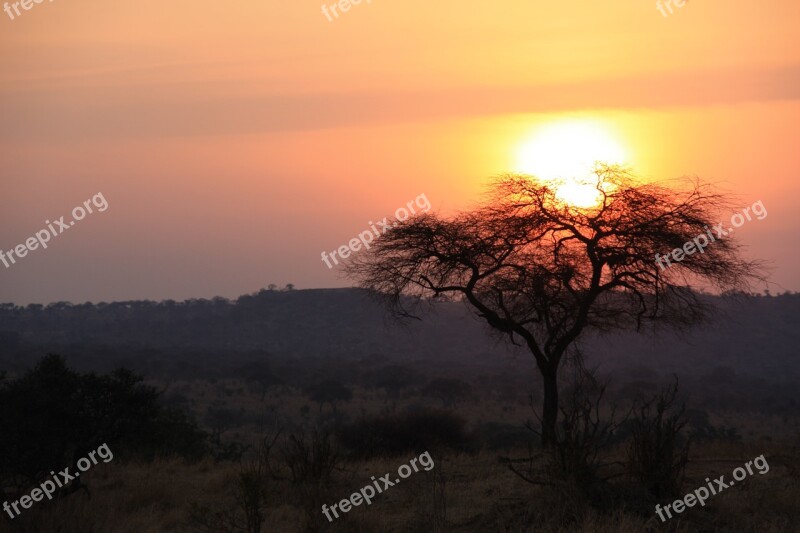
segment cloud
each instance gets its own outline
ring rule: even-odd
[[[0,136],[5,140],[58,141],[99,138],[149,138],[165,136],[228,135],[325,129],[359,124],[419,121],[515,113],[569,111],[585,109],[660,109],[676,107],[701,107],[751,102],[794,100],[800,98],[800,65],[770,69],[745,69],[651,74],[645,76],[526,87],[485,87],[465,86],[434,90],[371,92],[291,92],[262,95],[264,81],[233,80],[206,84],[201,81],[162,83],[145,79],[132,83],[101,82],[41,85],[29,91],[7,89],[0,92]]]

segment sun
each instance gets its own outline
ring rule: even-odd
[[[612,164],[626,164],[629,158],[628,153],[618,138],[614,129],[604,122],[586,119],[570,119],[549,123],[539,128],[525,141],[518,147],[515,171],[553,182],[556,188],[556,195],[561,201],[581,209],[598,205],[600,194],[591,182],[593,177],[592,170],[598,162]]]

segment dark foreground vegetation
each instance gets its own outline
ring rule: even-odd
[[[478,327],[445,304],[441,329],[404,331],[374,321],[375,310],[355,292],[264,291],[244,304],[286,326],[285,337],[300,338],[290,324],[307,308],[305,326],[362,315],[361,329],[352,324],[337,337],[334,330],[306,356],[277,350],[286,339],[271,339],[268,352],[235,344],[260,335],[251,308],[227,349],[219,338],[205,348],[184,346],[149,333],[156,318],[135,306],[94,311],[96,335],[66,342],[88,310],[6,308],[0,331],[6,331],[0,362],[0,477],[4,500],[14,501],[103,442],[114,452],[114,461],[99,464],[50,501],[39,502],[12,521],[6,514],[0,518],[0,531],[83,533],[87,532],[450,531],[578,531],[583,532],[698,531],[793,532],[800,521],[800,426],[796,400],[797,362],[791,359],[799,306],[797,296],[753,297],[728,309],[723,321],[684,340],[623,337],[595,340],[584,347],[590,362],[570,365],[562,375],[558,443],[552,450],[542,449],[536,430],[541,387],[531,361],[481,339]],[[436,467],[418,473],[329,524],[320,507],[333,504],[427,450]],[[771,467],[663,523],[655,514],[655,504],[668,505],[685,494],[763,454]],[[225,323],[240,304],[227,302],[207,316],[208,304],[175,304],[173,340],[205,327],[212,316]],[[592,353],[606,356],[600,371],[592,371]],[[362,339],[350,349],[342,340],[360,331]],[[128,331],[116,343],[108,331]],[[752,324],[744,334],[736,319]]]
[[[632,397],[627,387],[608,387],[590,373],[576,367],[566,384],[558,446],[551,452],[539,447],[534,413],[527,401],[502,396],[490,386],[447,378],[413,381],[410,367],[400,366],[371,374],[381,386],[347,386],[331,380],[303,390],[276,378],[269,384],[237,379],[145,382],[125,369],[104,376],[70,371],[59,356],[48,356],[20,377],[3,379],[0,389],[0,447],[0,477],[7,500],[14,501],[44,479],[48,471],[66,467],[104,441],[116,454],[113,463],[101,464],[80,480],[80,487],[68,487],[12,521],[4,516],[0,530],[29,532],[146,531],[266,532],[281,531],[792,531],[800,516],[798,477],[800,458],[797,417],[754,411],[736,416],[736,424],[728,426],[729,414],[683,408],[685,397],[672,381],[656,393]],[[663,524],[654,514],[655,505],[671,503],[705,482],[763,454],[771,469]],[[355,508],[330,524],[320,512],[322,504],[333,504],[424,451],[430,451],[436,467],[416,474],[376,498],[372,505]],[[757,419],[786,422],[784,437],[771,438]],[[399,382],[379,380],[393,374]]]

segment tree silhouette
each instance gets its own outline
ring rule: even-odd
[[[333,409],[335,410],[337,402],[346,402],[352,400],[352,391],[340,382],[335,380],[327,380],[322,382],[314,384],[305,388],[305,392],[311,400],[318,404],[320,412],[325,403],[330,403]]]
[[[422,382],[423,379],[419,372],[412,368],[401,365],[387,365],[367,373],[365,378],[371,388],[384,390],[386,395],[384,403],[388,403],[389,397],[397,398],[401,392]]]
[[[244,364],[236,370],[235,375],[244,381],[258,386],[261,394],[261,401],[263,401],[269,388],[278,385],[283,384],[283,380],[273,374],[270,364],[266,361],[260,360],[253,360]]]
[[[386,301],[391,311],[399,317],[415,317],[417,307],[431,303],[434,296],[464,301],[496,333],[528,349],[533,356],[543,380],[542,443],[547,446],[555,444],[558,412],[558,368],[564,357],[577,351],[579,337],[590,331],[609,331],[628,328],[640,329],[647,323],[679,328],[691,326],[708,317],[710,307],[698,288],[713,288],[721,292],[750,289],[749,282],[759,278],[759,265],[741,258],[737,244],[730,236],[710,243],[703,252],[690,255],[668,267],[655,263],[656,254],[666,254],[714,228],[719,213],[732,206],[730,198],[696,182],[685,192],[654,184],[640,184],[621,167],[599,165],[595,170],[599,204],[588,209],[570,205],[558,198],[554,186],[527,175],[499,176],[486,203],[473,211],[446,218],[427,212],[396,225],[345,266],[345,274]]]

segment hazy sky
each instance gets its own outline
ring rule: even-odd
[[[320,258],[422,193],[445,214],[475,205],[492,176],[515,168],[521,147],[542,127],[571,117],[601,123],[619,139],[636,171],[649,181],[696,175],[740,196],[743,206],[762,200],[769,217],[737,229],[749,255],[772,263],[772,291],[800,290],[800,252],[797,245],[800,156],[800,48],[797,36],[800,6],[796,0],[762,2],[690,1],[665,18],[651,1],[470,1],[374,0],[356,5],[331,23],[322,13],[320,0],[222,2],[202,0],[57,0],[38,4],[13,19],[0,11],[0,248],[6,252],[22,242],[100,191],[109,209],[93,213],[6,269],[0,262],[0,300],[14,303],[235,296],[275,283],[305,288],[347,286]]]

